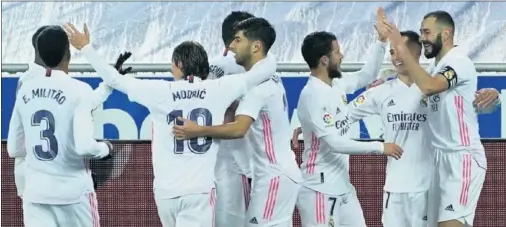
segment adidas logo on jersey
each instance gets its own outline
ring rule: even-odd
[[[395,104],[396,103],[392,100],[391,99],[387,105],[388,106],[394,106]]]
[[[249,220],[249,223],[256,224],[258,224],[258,222],[256,218],[257,217],[253,217],[253,218]]]
[[[451,204],[444,209],[447,211],[454,211],[452,204]]]

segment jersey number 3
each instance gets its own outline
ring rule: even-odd
[[[32,114],[31,125],[36,127],[40,127],[43,122],[45,127],[45,129],[40,130],[40,136],[41,142],[47,144],[46,149],[42,145],[37,145],[32,148],[36,158],[42,161],[51,161],[57,156],[58,152],[58,142],[54,134],[55,132],[55,122],[54,115],[50,112],[46,110],[40,110]]]
[[[203,122],[203,126],[212,126],[212,114],[208,109],[204,108],[196,108],[189,112],[187,119],[195,122],[199,122],[199,118]],[[198,154],[203,154],[207,152],[212,144],[212,138],[208,137],[204,137],[202,143],[199,143],[199,139],[203,138],[194,138],[187,141],[189,150],[193,153]],[[173,110],[168,116],[168,122],[169,124],[173,122],[178,125],[182,124],[182,122],[175,120],[179,117],[183,117],[183,110]],[[185,148],[184,144],[187,140],[176,140],[174,137],[174,154],[183,154]]]

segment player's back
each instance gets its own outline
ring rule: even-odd
[[[24,199],[31,202],[49,204],[66,204],[78,202],[83,193],[93,191],[93,183],[84,158],[77,153],[74,141],[74,111],[79,100],[92,93],[91,86],[70,77],[61,71],[52,71],[50,77],[35,77],[25,82],[18,92],[16,103],[18,113],[22,123],[25,135],[25,146],[27,150],[26,165],[26,186]]]
[[[288,117],[286,94],[283,84],[278,76],[274,75],[271,79],[261,84],[254,88],[245,95],[241,101],[235,115],[246,115],[251,117],[255,120],[249,131],[248,138],[252,145],[254,151],[252,156],[253,162],[253,173],[255,177],[270,177],[282,174],[286,175],[296,182],[301,181],[300,172],[292,155],[292,151],[290,145],[290,134],[291,128]]]
[[[239,171],[247,176],[251,177],[250,158],[250,151],[247,149],[252,147],[251,146],[247,136],[243,138],[228,140],[222,140],[220,147],[220,151],[218,154],[218,161],[217,166],[219,167],[223,166],[227,168],[227,171]],[[209,61],[210,65],[210,74],[208,79],[217,79],[229,75],[242,73],[246,72],[244,68],[236,63],[233,52],[228,51],[223,55],[216,56]],[[228,167],[228,165],[220,165],[223,163],[229,164],[229,162],[234,162],[239,169],[233,170]],[[234,116],[235,113],[231,112],[228,116]],[[225,121],[230,121],[234,119],[225,119]]]
[[[217,152],[219,148],[220,141],[212,138],[196,138],[188,140],[176,140],[172,132],[172,128],[178,117],[183,117],[204,126],[219,125],[223,123],[226,108],[231,104],[234,98],[226,97],[224,88],[220,84],[218,80],[207,80],[203,81],[196,79],[193,83],[183,80],[172,82],[166,82],[168,87],[165,95],[167,100],[156,108],[150,108],[153,122],[153,148],[154,186],[155,196],[162,198],[172,198],[184,195],[210,192],[214,185],[214,168]]]

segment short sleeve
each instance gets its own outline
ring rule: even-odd
[[[323,95],[319,97],[315,94],[316,97],[309,95],[305,95],[301,96],[301,101],[298,107],[298,113],[300,121],[309,123],[311,128],[318,138],[320,138],[332,133],[338,134],[335,127],[335,120],[330,108],[330,106]],[[301,126],[305,127],[304,124]]]
[[[257,120],[261,110],[265,103],[266,97],[258,92],[259,91],[254,89],[248,93],[240,100],[238,108],[237,107],[235,116],[241,115],[245,115],[250,117],[255,120]]]
[[[473,63],[470,59],[466,58],[455,58],[447,61],[449,62],[437,73],[444,77],[448,82],[448,87],[449,89],[463,84],[467,84],[470,80],[477,77],[477,73]]]
[[[348,115],[351,121],[350,123],[358,121],[368,116],[372,115],[379,114],[378,107],[374,99],[375,96],[379,95],[377,88],[373,88],[366,91],[361,94],[352,101],[348,106]]]

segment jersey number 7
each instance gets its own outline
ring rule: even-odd
[[[203,154],[207,152],[210,148],[213,142],[211,137],[206,137],[202,138],[195,138],[188,140],[177,140],[174,137],[174,154],[183,154],[185,147],[185,142],[187,142],[187,146],[189,150],[193,153],[198,154]],[[208,109],[204,108],[197,108],[190,111],[187,118],[192,121],[199,123],[199,118],[203,122],[203,126],[212,126],[212,114]],[[177,125],[181,125],[182,123],[181,121],[175,120],[179,117],[183,117],[183,110],[173,110],[168,116],[168,122],[169,124],[173,122]],[[199,143],[199,139],[203,139],[203,143]]]

